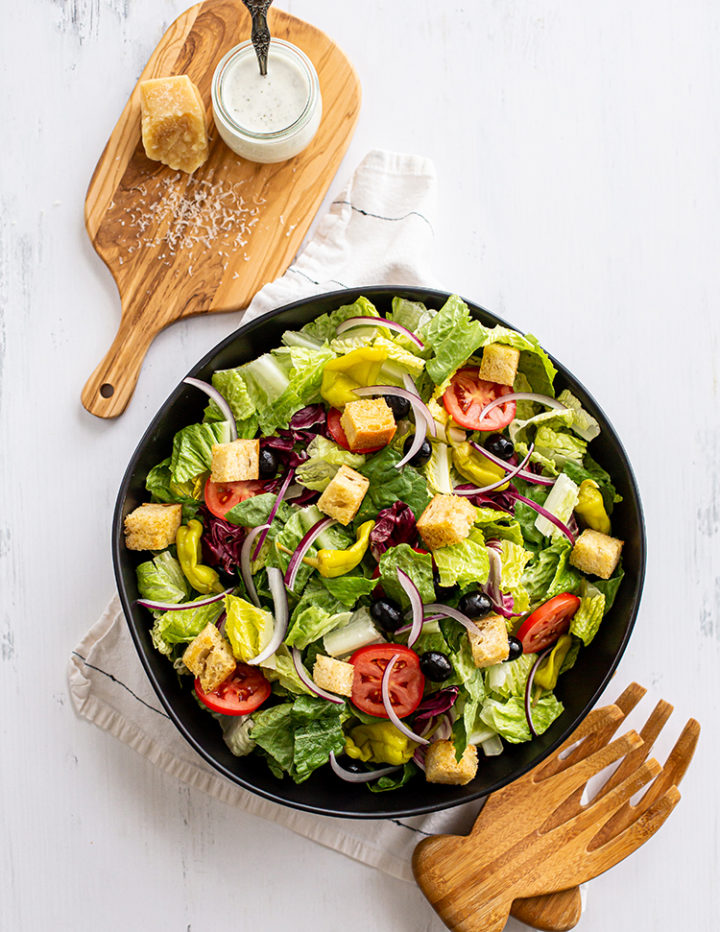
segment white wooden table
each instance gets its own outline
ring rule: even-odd
[[[441,185],[436,272],[442,282],[533,331],[596,395],[625,441],[643,493],[649,541],[648,579],[637,629],[617,676],[621,685],[634,678],[696,713],[706,727],[677,812],[657,838],[628,862],[592,884],[584,932],[714,931],[720,926],[717,793],[720,654],[720,421],[718,415],[718,243],[720,236],[719,6],[711,0],[626,2],[365,0],[361,3],[286,0],[284,8],[323,27],[350,54],[364,86],[364,103],[357,134],[331,195],[369,147],[421,152],[435,159]],[[232,315],[177,324],[154,342],[130,408],[118,422],[97,421],[80,407],[80,388],[110,342],[119,314],[114,284],[86,240],[81,211],[88,178],[128,93],[162,31],[184,7],[184,0],[36,2],[14,5],[0,32],[2,156],[0,215],[0,458],[0,723],[0,928],[17,930],[128,930],[294,929],[298,932],[439,930],[441,925],[417,890],[182,787],[113,739],[73,717],[65,689],[66,656],[102,608],[113,588],[108,523],[125,463],[152,414],[188,366],[237,325]]]

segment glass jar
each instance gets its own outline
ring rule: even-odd
[[[269,47],[267,76],[260,75],[255,50],[250,40],[229,50],[216,68],[212,84],[213,113],[215,124],[222,139],[237,154],[253,162],[272,163],[284,161],[296,155],[308,145],[316,134],[322,114],[322,102],[317,72],[308,58],[299,48],[284,40],[272,39]]]

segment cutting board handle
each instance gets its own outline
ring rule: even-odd
[[[514,900],[511,911],[513,917],[534,929],[546,932],[567,932],[576,926],[582,916],[582,903],[580,890],[577,886],[564,891]]]
[[[114,342],[86,383],[81,396],[82,405],[92,414],[102,418],[113,418],[122,414],[133,394],[144,358],[150,345],[160,328],[149,327],[147,317],[140,320],[125,307]]]

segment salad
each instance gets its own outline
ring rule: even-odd
[[[610,476],[589,452],[600,426],[567,389],[555,396],[555,366],[533,336],[478,321],[455,294],[438,310],[397,296],[385,317],[364,296],[283,335],[281,345],[242,365],[213,373],[211,383],[185,379],[209,397],[202,421],[179,429],[167,454],[145,477],[149,500],[125,517],[126,547],[149,552],[136,568],[140,602],[147,610],[153,645],[165,655],[235,755],[261,755],[275,776],[301,782],[327,764],[341,780],[366,783],[375,792],[395,789],[415,778],[460,785],[473,780],[484,758],[541,734],[564,712],[555,684],[593,640],[622,580],[621,541],[612,536],[612,509],[619,499]]]

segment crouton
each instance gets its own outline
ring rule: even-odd
[[[493,665],[507,659],[509,655],[509,641],[506,622],[500,615],[493,613],[479,619],[473,619],[480,633],[478,634],[471,630],[467,631],[471,648],[473,661],[476,667],[481,668]]]
[[[475,777],[478,767],[477,749],[474,745],[468,744],[459,762],[455,758],[455,751],[454,744],[449,740],[438,740],[432,742],[427,748],[425,756],[425,770],[427,782],[454,785],[464,785],[468,783]]]
[[[176,535],[182,520],[182,506],[178,504],[145,503],[127,515],[124,521],[125,539],[127,550],[162,550],[175,542]]]
[[[397,429],[394,417],[391,409],[383,398],[368,398],[350,402],[345,406],[340,423],[346,435],[350,448],[354,451],[368,450],[387,445],[392,439]]]
[[[355,668],[352,664],[318,654],[313,667],[313,679],[316,685],[321,688],[337,694],[351,697]]]
[[[202,689],[206,692],[214,690],[233,673],[236,667],[236,661],[229,642],[217,629],[214,623],[209,623],[188,646],[183,655],[183,661],[185,665],[195,676],[199,678]]]
[[[432,550],[458,543],[468,536],[476,518],[476,510],[468,500],[462,496],[447,494],[436,494],[423,512],[417,523],[417,529],[427,546]]]
[[[617,567],[624,542],[599,531],[588,528],[581,533],[577,539],[570,556],[570,563],[583,572],[605,579],[609,579]]]
[[[348,466],[342,465],[320,497],[317,503],[318,508],[325,514],[337,520],[344,525],[349,524],[357,513],[369,486],[369,480]]]
[[[509,386],[513,386],[517,372],[520,356],[520,351],[512,347],[497,343],[491,343],[484,347],[479,373],[480,379]]]
[[[229,443],[221,444],[213,444],[212,449],[212,458],[211,481],[216,482],[228,482],[254,480],[259,479],[259,439],[238,439]]]

